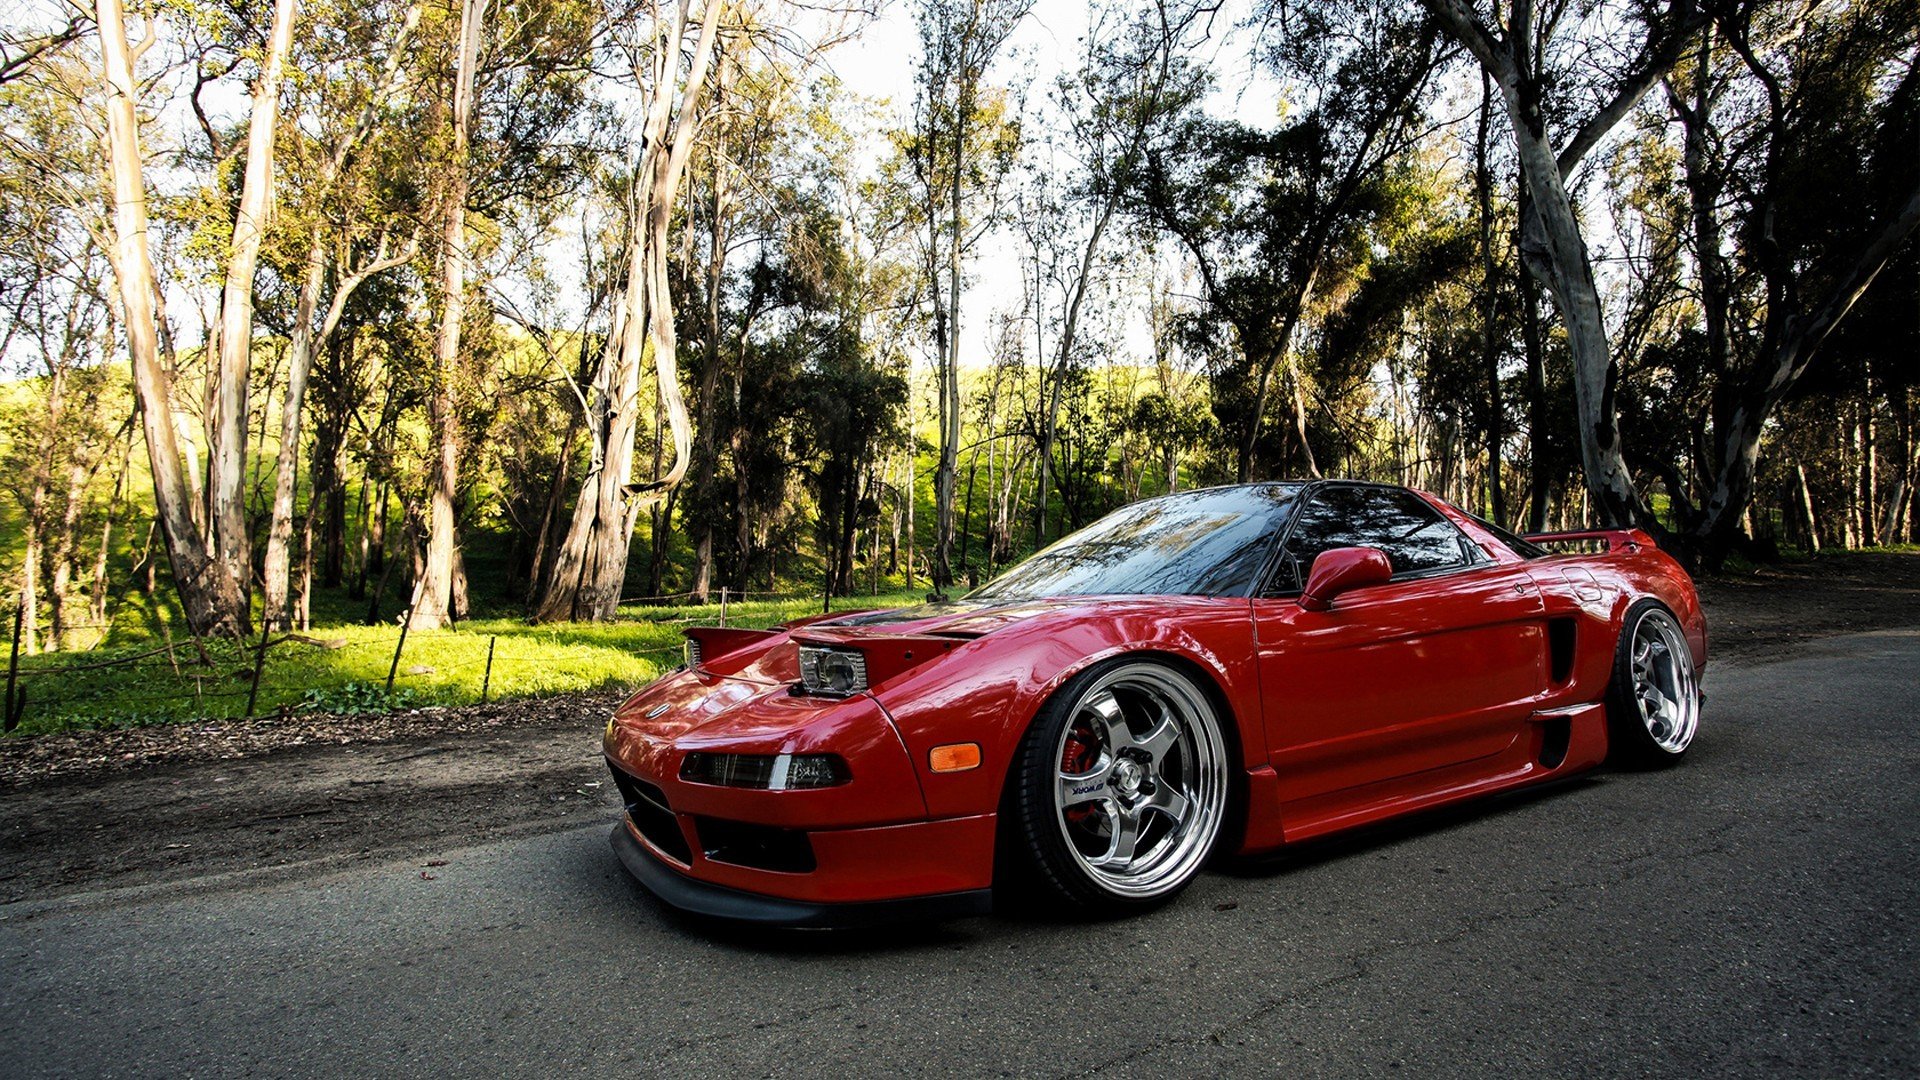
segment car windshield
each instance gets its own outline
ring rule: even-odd
[[[1279,483],[1178,493],[1134,503],[1057,542],[969,596],[969,600],[1005,602],[1069,595],[1149,594],[1224,596],[1250,595],[1291,512],[1301,485]]]
[[[1489,532],[1500,542],[1514,553],[1525,559],[1535,559],[1550,556],[1551,552],[1480,516],[1463,511],[1468,517]]]

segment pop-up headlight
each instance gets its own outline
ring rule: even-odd
[[[864,692],[869,686],[866,657],[860,650],[804,644],[799,647],[799,665],[802,685],[807,692],[836,696],[847,696]]]

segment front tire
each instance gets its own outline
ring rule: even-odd
[[[1012,778],[1010,845],[1016,872],[1043,899],[1065,907],[1107,914],[1145,909],[1166,901],[1190,883],[1215,847],[1229,806],[1230,766],[1220,713],[1195,678],[1159,660],[1123,658],[1097,665],[1068,682],[1038,713],[1022,742]]]
[[[1643,767],[1670,765],[1682,759],[1697,733],[1702,701],[1691,649],[1675,615],[1661,602],[1647,597],[1634,603],[1626,613],[1617,647],[1613,673],[1606,700],[1610,743],[1610,759],[1616,764]]]

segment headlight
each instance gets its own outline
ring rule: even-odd
[[[868,687],[867,667],[865,655],[858,650],[821,646],[802,645],[799,649],[799,663],[802,685],[808,692],[839,696],[847,696],[864,692]]]
[[[830,787],[850,781],[850,772],[842,759],[832,754],[790,754],[768,755],[692,752],[684,759],[680,774],[682,780],[695,783],[779,791]]]

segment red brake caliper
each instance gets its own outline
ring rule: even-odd
[[[1068,734],[1063,750],[1060,768],[1063,773],[1070,775],[1079,775],[1089,771],[1099,757],[1099,741],[1089,725],[1082,723],[1074,726]],[[1065,809],[1064,816],[1071,824],[1080,825],[1096,813],[1095,803],[1082,803]]]

